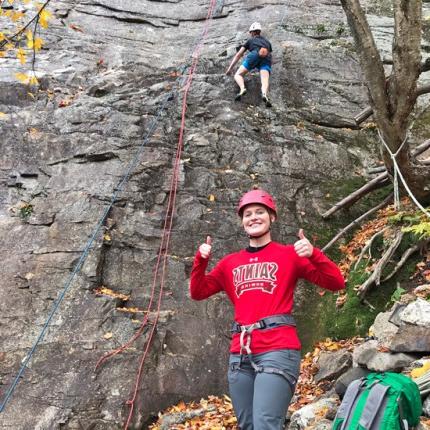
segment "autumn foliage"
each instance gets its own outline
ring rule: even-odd
[[[38,85],[35,69],[36,53],[40,51],[44,45],[44,41],[39,35],[40,31],[48,28],[49,22],[52,17],[51,13],[46,7],[50,0],[43,3],[32,0],[5,0],[0,3],[0,65],[2,59],[7,60],[15,58],[24,71],[19,71],[15,73],[15,78],[25,84],[34,85]],[[25,66],[31,59],[30,72]]]

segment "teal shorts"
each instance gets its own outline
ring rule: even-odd
[[[261,70],[267,70],[270,74],[271,70],[271,60],[266,57],[263,57],[265,58],[259,56],[258,51],[251,51],[246,57],[242,64],[242,66],[246,68],[249,72],[250,71],[256,68],[256,69]]]

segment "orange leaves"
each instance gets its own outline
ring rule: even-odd
[[[21,48],[18,48],[17,52],[16,50],[16,55],[18,59],[22,65],[26,63],[26,55],[25,51]]]
[[[17,58],[21,67],[29,63],[27,56],[32,54],[33,58],[32,64],[33,74],[29,74],[22,72],[15,73],[15,78],[25,85],[38,85],[39,83],[34,72],[34,57],[37,52],[41,50],[44,43],[43,39],[35,35],[42,29],[48,29],[48,24],[52,17],[52,13],[46,9],[46,3],[41,3],[36,0],[8,0],[8,4],[4,1],[0,3],[0,19],[10,21],[5,25],[0,25],[1,28],[6,30],[0,32],[0,58],[6,57],[6,52]]]
[[[38,80],[37,79],[34,75],[31,75],[24,73],[17,72],[19,73],[15,73],[15,78],[22,83],[26,85],[36,85],[38,84]]]
[[[348,295],[346,293],[342,293],[341,291],[336,299],[336,304],[335,302],[336,308],[341,308],[346,302]]]
[[[40,24],[42,28],[47,29],[48,27],[48,22],[51,18],[52,17],[52,13],[46,9],[45,8],[39,12],[39,24]]]
[[[161,430],[167,421],[176,423],[169,428],[177,430],[192,430],[196,429],[205,430],[238,430],[236,416],[235,418],[231,400],[226,394],[222,397],[209,396],[207,399],[201,399],[199,403],[191,402],[186,404],[182,401],[159,414],[159,418],[157,422],[150,426],[148,430]],[[289,409],[291,412],[295,411],[312,402],[331,388],[329,383],[325,382],[315,383],[314,376],[318,370],[318,361],[322,352],[327,351],[336,351],[342,348],[351,351],[358,344],[362,343],[363,339],[359,337],[340,341],[335,341],[327,339],[317,344],[314,350],[306,354],[301,363],[301,368],[299,380],[293,401]],[[318,416],[325,416],[327,410],[324,409],[318,413]]]
[[[33,49],[36,53],[37,52],[42,48],[43,44],[44,43],[42,39],[38,37],[34,38],[34,36],[32,32],[31,31],[27,31],[26,34],[27,42],[27,46],[29,49]]]
[[[75,31],[80,32],[84,33],[82,32],[84,32],[82,28],[77,25],[73,24],[69,24],[69,28],[70,28]]]
[[[66,107],[70,105],[71,101],[72,100],[67,99],[63,99],[59,101],[58,106],[59,107]]]
[[[350,270],[351,266],[358,258],[359,251],[365,246],[367,241],[372,238],[375,234],[384,229],[388,225],[390,217],[396,214],[396,211],[393,205],[391,205],[378,211],[375,219],[364,224],[361,228],[347,244],[339,247],[340,251],[344,254],[344,258],[339,265],[340,269],[345,277],[347,276]],[[402,205],[407,205],[410,203],[406,200],[402,200]]]
[[[121,312],[129,313],[133,314],[142,313],[147,313],[147,311],[140,309],[136,307],[118,307],[115,309]]]
[[[363,339],[356,337],[348,340],[334,341],[330,339],[325,340],[316,344],[314,350],[307,353],[301,362],[301,366],[300,375],[295,394],[293,403],[291,403],[289,410],[291,411],[295,411],[312,402],[318,397],[322,395],[330,387],[325,380],[317,384],[314,379],[314,375],[318,372],[318,361],[322,352],[329,351],[336,351],[340,349],[344,349],[351,351],[358,344],[363,342]]]
[[[130,296],[115,292],[112,290],[103,286],[101,286],[95,290],[96,295],[105,296],[106,296],[119,299],[123,301],[125,301],[129,300]]]
[[[222,397],[210,396],[206,399],[201,399],[199,403],[193,402],[186,404],[182,401],[159,414],[159,419],[156,423],[149,427],[150,430],[160,430],[164,419],[175,417],[175,425],[171,427],[177,430],[189,429],[212,430],[237,430],[237,421],[233,411],[231,400],[226,394]]]

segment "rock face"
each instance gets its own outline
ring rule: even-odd
[[[36,67],[43,87],[32,95],[12,78],[19,67],[14,59],[1,59],[0,80],[1,141],[0,174],[0,278],[0,379],[2,398],[47,320],[61,292],[66,294],[0,418],[0,428],[39,429],[122,428],[130,409],[126,403],[133,390],[137,370],[153,325],[149,324],[131,347],[107,360],[95,373],[95,366],[100,357],[132,339],[144,318],[143,312],[152,303],[149,320],[154,322],[156,308],[150,297],[167,204],[179,128],[183,78],[177,74],[190,64],[190,55],[202,32],[210,1],[178,0],[130,2],[105,0],[95,3],[57,2],[51,6],[55,18],[44,36],[47,46],[37,57]],[[240,194],[257,184],[276,195],[281,218],[273,234],[279,241],[293,241],[298,227],[314,226],[319,213],[329,206],[327,184],[342,183],[353,174],[359,176],[374,159],[377,144],[372,130],[353,130],[353,116],[366,106],[366,95],[338,1],[250,1],[237,3],[218,0],[188,99],[185,141],[179,172],[179,182],[163,292],[157,282],[154,286],[155,297],[161,296],[161,312],[137,391],[132,428],[141,428],[159,410],[172,403],[226,391],[226,366],[232,310],[223,295],[200,303],[189,301],[187,286],[194,252],[208,233],[214,237],[214,260],[247,244],[233,213]],[[276,51],[270,90],[274,106],[270,111],[260,105],[258,76],[252,74],[247,81],[248,94],[241,104],[232,102],[236,84],[223,74],[237,46],[246,39],[249,22],[260,20]],[[105,219],[81,270],[79,260],[116,189],[121,190]],[[117,293],[115,297],[95,294],[103,286]],[[385,46],[388,29],[384,28],[377,42]],[[149,139],[144,138],[153,123],[155,128]],[[135,309],[135,313],[118,310],[123,307]]]

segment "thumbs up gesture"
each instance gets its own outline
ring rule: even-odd
[[[201,245],[200,244],[199,251],[201,256],[206,259],[207,257],[208,259],[211,253],[212,243],[212,238],[209,236],[207,236],[206,241],[207,242]]]
[[[309,240],[305,237],[303,230],[304,229],[300,229],[298,233],[298,236],[299,240],[294,243],[294,247],[296,254],[300,257],[309,257],[312,255],[313,251],[313,247]]]

